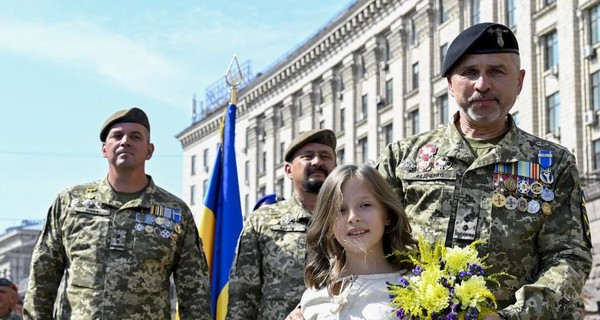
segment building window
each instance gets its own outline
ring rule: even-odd
[[[296,117],[298,118],[302,116],[303,114],[302,98],[300,97],[299,96],[296,100],[295,111]]]
[[[448,43],[444,44],[440,47],[440,59],[439,63],[440,69],[441,71],[443,67],[443,62],[444,62],[448,47]]]
[[[413,45],[417,45],[418,41],[418,33],[417,31],[415,22],[413,18],[411,18],[410,21],[410,44]]]
[[[478,0],[472,0],[470,1],[471,7],[471,20],[472,24],[476,24],[480,22],[480,1]]]
[[[203,181],[202,186],[203,190],[202,188],[203,193],[202,197],[205,197],[208,191],[208,180],[206,179],[204,180]]]
[[[381,137],[382,139],[382,148],[383,148],[393,142],[392,140],[393,138],[393,124],[391,123],[388,124],[382,127]]]
[[[209,151],[208,149],[204,149],[203,152],[203,166],[206,168],[208,168],[209,164],[208,165],[209,159]]]
[[[189,201],[190,205],[191,206],[195,205],[196,201],[196,196],[197,198],[196,191],[196,187],[197,186],[193,185],[191,186],[190,187],[190,197]]]
[[[277,110],[278,112],[277,120],[278,122],[278,127],[280,128],[284,126],[284,108],[283,106],[279,106]]]
[[[244,200],[245,204],[245,213],[246,211],[245,217],[251,210],[250,203],[249,194],[245,194]]]
[[[280,164],[284,162],[285,150],[285,142],[280,142],[279,149],[279,162]]]
[[[316,105],[320,105],[324,103],[324,99],[323,92],[321,85],[318,85],[316,88],[316,90],[315,95],[316,93],[315,101]]]
[[[196,174],[196,161],[197,163],[196,155],[192,155],[190,160],[191,162],[190,172],[192,176]]]
[[[251,161],[247,160],[245,162],[245,171],[244,175],[246,184],[248,184],[250,179],[250,162]]]
[[[366,61],[364,55],[365,54],[360,54],[360,78],[364,79],[367,78],[368,74],[368,71],[366,65]]]
[[[448,94],[443,94],[437,98],[437,115],[436,119],[437,121],[436,125],[438,126],[446,124],[449,122],[449,113],[448,98]]]
[[[257,198],[259,198],[265,195],[266,193],[266,188],[263,184],[263,186],[258,187]]]
[[[320,120],[319,123],[319,129],[325,129],[325,120]]]
[[[363,137],[358,140],[358,144],[357,147],[359,160],[361,164],[366,164],[368,161],[368,150],[367,137]]]
[[[516,1],[518,0],[506,0],[506,16],[507,26],[510,28],[514,28],[516,25],[516,17],[517,11]]]
[[[406,127],[406,136],[410,136],[419,133],[419,113],[418,109],[415,109],[415,110],[408,112],[408,119]]]
[[[592,169],[595,170],[599,170],[600,168],[600,139],[596,140],[594,140],[593,145],[593,150]]]
[[[283,195],[284,193],[284,178],[280,178],[277,180],[276,187],[276,193],[280,195]]]
[[[413,64],[411,69],[412,71],[412,85],[411,89],[413,90],[417,90],[419,86],[419,64],[418,62]]]
[[[589,17],[590,23],[589,21],[590,25],[591,44],[595,44],[599,42],[600,42],[600,4],[596,5],[590,9],[590,19]]]
[[[346,149],[342,148],[338,150],[336,154],[337,162],[339,164],[344,164],[345,156],[345,150]]]
[[[359,121],[362,120],[366,119],[368,114],[368,94],[363,94],[361,100],[361,106],[360,113],[358,119]]]
[[[600,111],[600,71],[597,71],[591,75],[591,100],[592,106],[594,111]]]
[[[445,0],[438,0],[439,16],[439,20],[440,24],[441,24],[448,20],[448,12],[447,12],[445,7],[444,6],[444,1],[447,1]]]
[[[558,41],[557,32],[553,31],[544,37],[545,51],[545,70],[549,70],[558,65]]]
[[[545,6],[549,6],[555,3],[557,1],[555,0],[543,0],[544,7]]]
[[[340,108],[340,124],[339,122],[340,127],[340,131],[344,131],[345,127],[345,108]]]
[[[386,81],[385,86],[385,104],[388,105],[392,104],[393,102],[393,79],[390,79]]]
[[[268,152],[264,151],[262,153],[261,169],[260,173],[264,174],[266,172],[267,164],[267,153]]]
[[[391,49],[387,37],[381,37],[381,53],[382,51],[381,60],[383,62],[385,62],[391,59]]]
[[[548,133],[558,133],[559,127],[559,110],[560,108],[559,93],[557,92],[547,97],[546,102],[546,109],[547,119],[546,124]]]

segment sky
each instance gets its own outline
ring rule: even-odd
[[[175,136],[191,125],[191,107],[194,94],[199,102],[204,100],[205,90],[223,77],[234,55],[241,64],[249,59],[253,73],[264,71],[316,32],[351,4],[353,0],[292,0],[230,1],[182,0],[62,1],[0,0],[0,189],[0,234],[8,227],[19,225],[24,220],[43,220],[57,194],[70,186],[104,178],[108,164],[101,154],[100,129],[105,119],[116,111],[134,106],[142,107],[149,116],[155,153],[145,168],[158,185],[182,197],[183,149]]]

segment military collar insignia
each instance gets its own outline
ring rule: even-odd
[[[488,27],[487,32],[491,35],[495,34],[497,38],[496,40],[498,45],[501,47],[503,47],[504,46],[503,33],[507,33],[509,31],[507,30],[503,30],[499,27],[495,28],[497,29],[489,28]]]

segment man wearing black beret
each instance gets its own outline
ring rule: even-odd
[[[498,304],[498,314],[487,315],[485,319],[576,319],[576,302],[591,268],[591,244],[584,199],[574,155],[564,147],[532,135],[518,128],[509,113],[522,88],[525,71],[521,69],[518,42],[512,31],[504,25],[493,23],[481,23],[463,30],[449,46],[440,74],[447,79],[448,93],[454,97],[459,109],[447,126],[404,139],[388,146],[378,160],[377,167],[395,189],[404,202],[413,230],[433,242],[438,238],[444,239],[446,247],[465,246],[482,239],[484,244],[478,246],[480,256],[488,256],[489,273],[507,272],[516,278],[500,277],[500,287],[490,284]]]
[[[31,271],[24,307],[24,317],[36,319],[171,319],[170,285],[172,276],[176,289],[180,319],[210,319],[209,281],[207,264],[192,214],[184,201],[156,185],[150,175],[145,173],[145,164],[154,154],[154,146],[150,141],[150,125],[146,113],[137,107],[114,112],[104,123],[99,134],[102,145],[102,153],[108,164],[108,173],[105,179],[72,187],[60,193],[50,208],[42,231],[33,251]]]

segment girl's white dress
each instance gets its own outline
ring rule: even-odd
[[[406,271],[393,273],[361,275],[344,277],[341,281],[350,283],[342,285],[343,289],[338,296],[330,297],[326,288],[315,290],[310,288],[305,291],[300,302],[303,315],[306,320],[323,319],[397,319],[393,313],[393,309],[390,305],[391,300],[387,291],[386,282],[399,283],[399,279]]]

